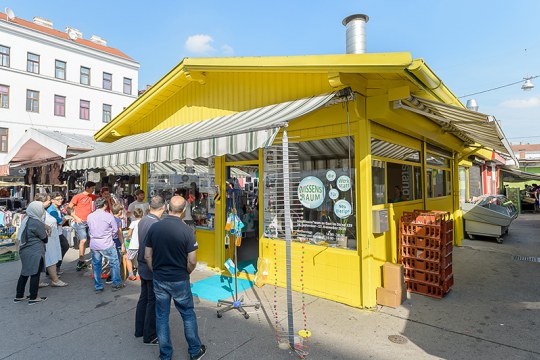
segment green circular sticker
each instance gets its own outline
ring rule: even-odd
[[[351,187],[351,181],[349,177],[345,175],[341,175],[337,180],[337,188],[341,191],[348,191]]]
[[[329,181],[333,181],[335,180],[337,176],[335,171],[333,170],[329,170],[326,174],[326,179]]]
[[[323,184],[321,180],[316,177],[312,176],[305,177],[307,178],[302,179],[298,187],[298,198],[302,205],[307,208],[312,209],[318,208],[324,202],[325,196],[325,189]]]
[[[344,219],[348,217],[352,214],[352,207],[350,203],[346,200],[341,200],[337,201],[334,206],[334,212],[339,218]]]

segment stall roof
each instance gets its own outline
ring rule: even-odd
[[[98,148],[101,144],[95,141],[92,136],[59,132],[33,128],[29,128],[22,137],[13,147],[7,155],[6,162],[11,165],[22,165],[34,163],[39,163],[56,159],[62,159],[91,150]]]
[[[73,170],[114,167],[120,165],[137,165],[149,162],[169,162],[177,160],[204,158],[251,151],[272,145],[275,138],[281,127],[291,120],[307,114],[327,104],[337,93],[332,93],[286,102],[224,116],[203,121],[156,131],[127,136],[100,148],[74,157],[65,161],[65,170]]]
[[[503,154],[513,159],[516,165],[518,162],[497,120],[492,116],[451,105],[438,102],[415,96],[412,96],[406,100],[396,101],[395,107],[415,112],[425,116],[431,119],[440,125],[443,130],[453,134],[464,141],[468,146],[477,144]]]
[[[517,182],[536,181],[540,181],[540,174],[531,173],[514,169],[502,167],[501,169],[502,181],[505,182]]]

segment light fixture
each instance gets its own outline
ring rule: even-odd
[[[525,91],[529,91],[533,89],[534,88],[534,84],[532,82],[530,77],[526,77],[528,78],[524,78],[525,81],[521,87],[522,90]]]
[[[473,111],[477,112],[479,108],[477,101],[474,99],[469,99],[466,104],[466,108],[472,111]]]

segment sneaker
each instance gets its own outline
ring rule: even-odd
[[[192,360],[197,360],[203,358],[206,352],[206,347],[205,345],[201,345],[200,351],[195,355],[191,355],[190,358]]]
[[[28,301],[28,305],[33,305],[38,303],[43,302],[47,300],[47,297],[36,297],[38,298],[31,300],[30,298]]]
[[[113,280],[112,282],[112,277],[108,277],[105,282],[107,284],[112,284]]]
[[[104,289],[102,288],[100,289],[96,289],[95,292],[96,294],[100,294],[103,293]]]
[[[63,274],[65,272],[63,271],[58,268],[57,269],[57,275],[59,276]]]
[[[132,275],[127,278],[131,281],[133,281],[137,280],[137,277],[133,275]]]
[[[48,287],[49,285],[49,283],[44,282],[40,282],[38,286],[40,288]]]
[[[150,346],[155,345],[153,346],[158,345],[159,345],[159,342],[157,337],[148,342],[144,342],[144,345],[148,345]]]
[[[113,293],[115,291],[116,291],[120,290],[126,287],[127,286],[123,283],[122,283],[118,285],[113,285],[112,288]]]
[[[80,271],[85,269],[89,267],[88,266],[84,261],[80,261],[77,263],[76,270],[76,271]]]
[[[16,303],[18,303],[28,300],[28,297],[24,297],[22,298],[14,298],[13,302]]]

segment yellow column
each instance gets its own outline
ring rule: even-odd
[[[145,193],[146,198],[147,202],[149,200],[148,187],[148,163],[145,163],[140,165],[140,187]]]
[[[376,306],[376,292],[373,267],[374,266],[373,255],[374,238],[372,234],[372,177],[370,147],[371,130],[370,121],[367,117],[367,100],[359,96],[356,102],[357,110],[357,115],[359,116],[358,131],[356,135],[355,147],[357,163],[357,191],[356,195],[357,227],[357,236],[360,266],[361,292],[360,297],[362,307],[371,307]]]
[[[454,232],[454,244],[460,246],[464,237],[464,228],[463,221],[462,212],[460,208],[459,187],[459,162],[456,155],[452,162],[452,183],[453,205]]]

